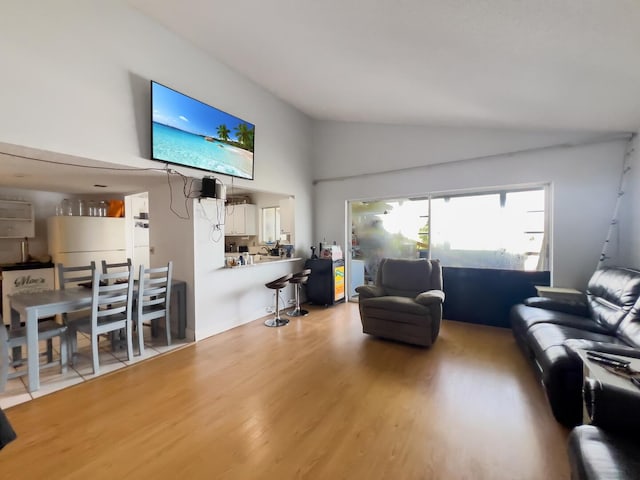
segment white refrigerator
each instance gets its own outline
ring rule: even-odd
[[[61,263],[65,266],[79,266],[86,265],[95,260],[97,268],[101,268],[102,259],[112,263],[125,262],[127,257],[126,249],[125,218],[105,217],[71,216],[57,216],[48,218],[48,249],[54,263]]]

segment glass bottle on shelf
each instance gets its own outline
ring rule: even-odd
[[[104,217],[106,217],[108,212],[108,203],[104,200],[99,202],[99,216]]]
[[[60,205],[60,209],[61,215],[65,216],[69,216],[73,215],[73,211],[71,201],[66,198],[61,201]]]
[[[97,203],[93,200],[89,200],[87,206],[88,204],[88,215],[91,216],[97,216]]]
[[[86,210],[85,201],[82,199],[77,199],[76,202],[76,213],[78,216],[82,216],[86,215]]]

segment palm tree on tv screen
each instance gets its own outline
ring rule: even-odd
[[[229,135],[230,131],[226,125],[222,124],[217,127],[217,133],[220,139],[224,141],[228,141],[229,139]]]
[[[241,123],[236,128],[236,135],[239,142],[248,150],[253,151],[254,135],[254,128],[250,128],[247,124]]]

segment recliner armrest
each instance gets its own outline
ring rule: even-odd
[[[640,428],[640,390],[636,391],[619,387],[611,384],[604,384],[592,379],[587,379],[584,386],[584,396],[586,408],[592,424],[611,432],[615,432],[620,434],[637,436],[638,428]]]
[[[444,292],[441,290],[428,290],[430,291],[423,292],[416,296],[414,300],[418,303],[425,306],[444,302],[445,296]]]
[[[567,301],[557,300],[547,297],[532,297],[525,299],[523,303],[528,306],[566,313],[579,316],[590,317],[589,309],[585,302]]]
[[[356,287],[356,291],[360,296],[362,298],[373,298],[377,297],[384,296],[384,291],[381,287],[373,285],[364,285]]]

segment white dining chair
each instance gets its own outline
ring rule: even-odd
[[[115,271],[126,271],[124,270],[131,271],[132,269],[132,263],[131,258],[127,258],[125,262],[117,262],[109,263],[105,260],[101,260],[102,273],[112,273]]]
[[[27,345],[26,326],[8,330],[3,324],[0,315],[0,392],[4,391],[7,380],[28,374],[26,370],[9,373],[9,367],[11,362],[10,355],[11,348]],[[38,324],[38,341],[46,340],[49,343],[54,337],[59,337],[60,341],[60,367],[63,374],[67,372],[67,361],[68,357],[67,346],[67,326],[59,324],[53,320],[46,320]],[[47,364],[41,365],[40,368],[44,368],[55,364],[49,359]],[[40,352],[27,352],[31,355],[34,354],[38,355]],[[22,358],[25,363],[27,358]]]
[[[144,339],[143,328],[144,322],[152,322],[152,332],[154,331],[153,324],[164,317],[165,321],[165,329],[167,345],[171,345],[170,301],[173,263],[170,260],[166,266],[153,268],[145,268],[142,264],[140,268],[138,282],[138,291],[136,303],[135,318],[139,349],[139,355],[142,355],[144,351]]]
[[[74,359],[77,354],[77,332],[82,332],[90,335],[92,365],[94,374],[99,373],[99,336],[115,331],[123,330],[125,333],[127,349],[127,359],[131,360],[133,356],[132,329],[133,276],[130,271],[103,274],[95,269],[92,279],[92,296],[90,312],[89,316],[68,320],[71,351]]]
[[[70,286],[76,286],[81,283],[91,282],[93,274],[96,269],[95,261],[92,261],[87,265],[68,267],[61,263],[57,263],[56,266],[58,275],[59,289],[63,290]]]
[[[80,285],[84,285],[89,288],[96,268],[95,261],[91,261],[88,265],[66,267],[61,263],[57,263],[56,266],[58,277],[58,287],[61,291],[71,287],[76,287]],[[78,317],[82,318],[88,315],[88,309],[77,311],[64,313],[61,315],[63,324],[68,324],[69,319],[78,318]]]
[[[109,263],[105,260],[101,260],[102,273],[112,273],[118,271],[132,271],[132,263],[131,258],[127,258],[125,262],[115,262]],[[116,351],[126,339],[124,334],[122,330],[118,331],[111,331],[111,339],[112,351]]]

